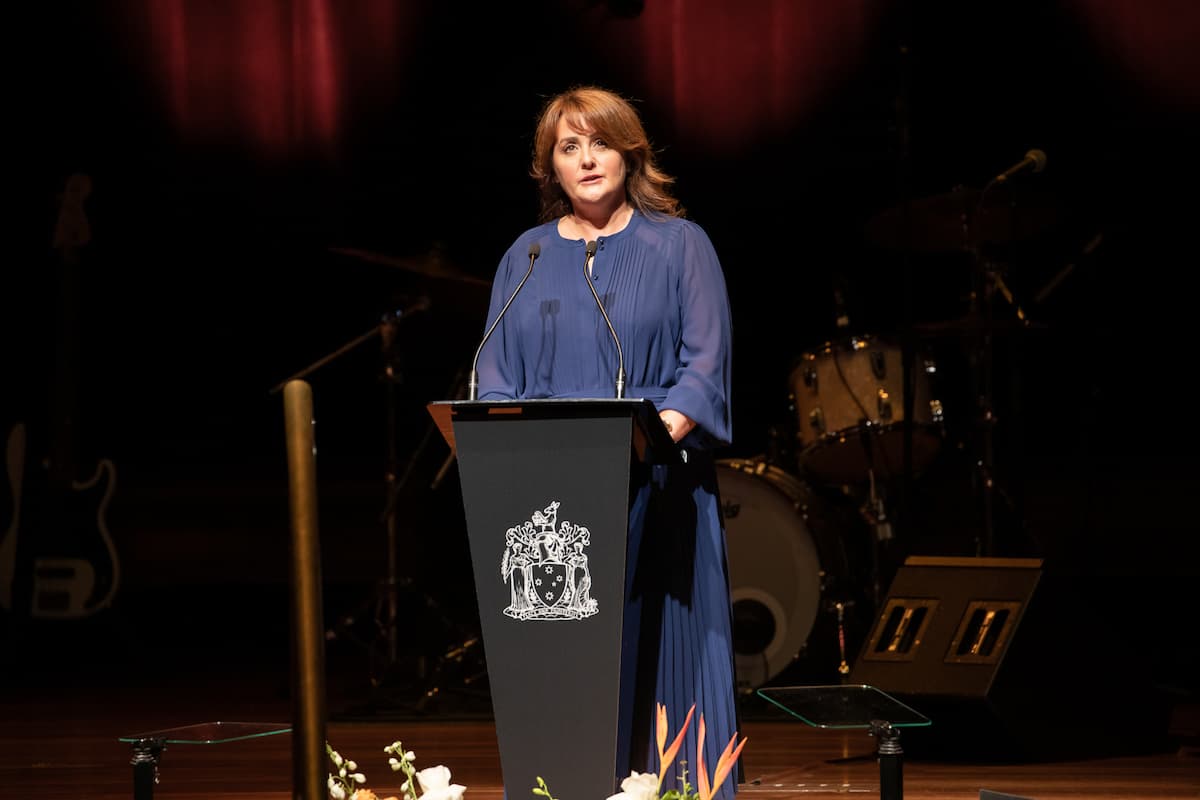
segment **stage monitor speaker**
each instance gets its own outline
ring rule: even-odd
[[[927,748],[941,755],[961,754],[974,758],[1047,758],[1160,748],[1165,744],[1169,709],[1137,667],[1136,655],[1123,648],[1118,626],[1126,620],[1107,620],[1094,610],[1107,604],[1091,603],[1070,586],[1048,576],[1041,559],[913,557],[907,559],[896,574],[849,675],[848,682],[873,685],[933,719],[931,728],[908,730],[906,750]]]

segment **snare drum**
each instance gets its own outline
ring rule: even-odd
[[[820,548],[813,530],[823,513],[816,497],[799,479],[763,461],[729,459],[717,461],[718,483],[726,533],[734,623],[733,628],[736,676],[739,689],[754,689],[780,673],[805,647],[817,618],[826,582],[839,573],[836,565],[844,562],[844,553],[833,552],[827,543]]]
[[[805,476],[829,484],[853,484],[867,479],[871,473],[880,478],[898,475],[903,471],[905,412],[902,354],[900,348],[880,338],[864,335],[827,343],[816,351],[804,353],[789,378],[790,395],[797,418],[798,466]],[[941,447],[943,410],[930,387],[937,368],[932,359],[917,353],[912,368],[912,463],[915,472],[926,468]]]

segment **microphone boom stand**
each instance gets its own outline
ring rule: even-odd
[[[976,556],[990,557],[996,554],[995,500],[998,495],[1010,513],[1018,513],[1011,496],[996,481],[994,435],[997,422],[994,404],[994,334],[997,329],[995,317],[995,295],[1000,294],[1011,308],[1018,321],[1027,327],[1032,324],[1002,277],[1003,266],[986,258],[981,252],[981,244],[975,240],[973,228],[987,192],[996,185],[1003,185],[1004,181],[997,177],[986,185],[973,210],[963,218],[964,249],[971,256],[972,272],[968,318],[978,325],[978,329],[971,332],[970,356],[972,386],[977,412],[977,453],[973,473],[981,499],[982,531],[976,542]]]

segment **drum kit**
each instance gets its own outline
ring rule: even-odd
[[[989,193],[990,183],[984,190],[962,189],[910,202],[872,218],[865,234],[874,245],[912,255],[951,253],[966,255],[972,271],[967,314],[950,320],[908,324],[895,335],[851,331],[836,290],[838,336],[800,352],[786,378],[788,421],[783,427],[782,444],[763,457],[719,460],[718,480],[725,517],[734,611],[735,656],[739,688],[746,694],[773,680],[835,681],[849,673],[857,638],[869,627],[894,563],[889,563],[907,543],[892,530],[893,494],[923,477],[946,448],[949,413],[975,431],[969,444],[956,443],[956,450],[965,450],[984,519],[974,555],[992,555],[991,500],[997,490],[992,461],[991,347],[993,338],[1037,329],[1004,281],[1005,265],[992,257],[992,245],[1003,247],[1049,229],[1055,217],[1051,203],[1017,206],[1005,192]],[[946,407],[935,352],[941,339],[967,344],[971,374],[970,408]]]

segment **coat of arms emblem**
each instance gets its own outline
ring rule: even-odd
[[[519,620],[543,620],[582,619],[598,613],[597,601],[590,596],[591,578],[586,550],[590,543],[589,528],[564,521],[558,524],[557,517],[560,504],[556,499],[542,510],[534,512],[530,520],[506,530],[505,549],[501,563],[501,576],[510,588],[510,605],[503,610],[506,615]]]

